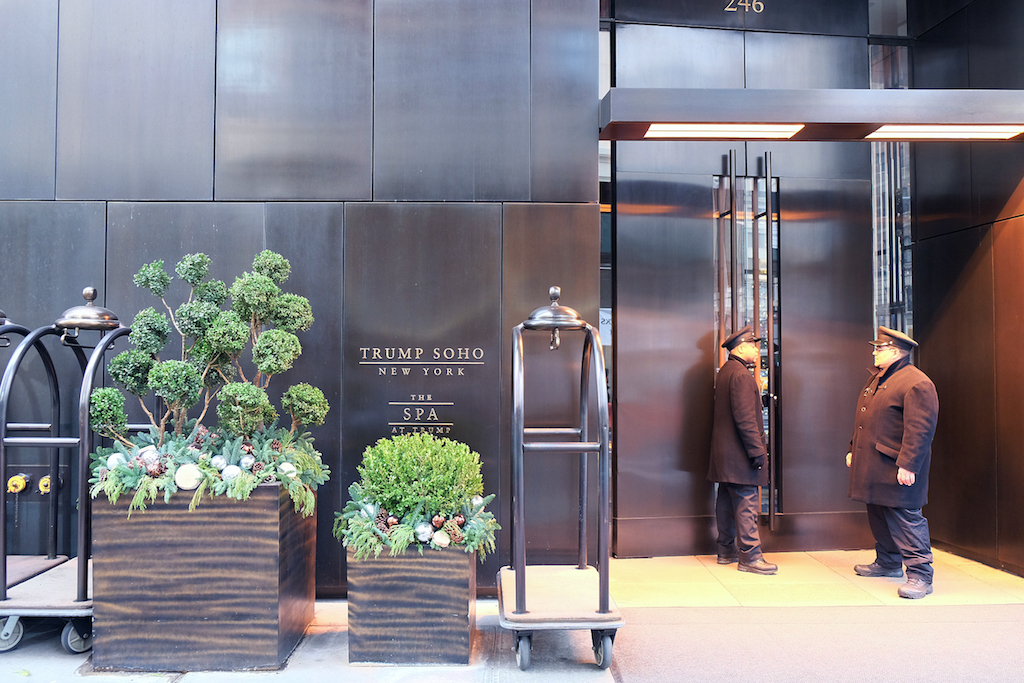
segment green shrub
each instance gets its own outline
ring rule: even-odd
[[[226,385],[219,393],[220,402],[217,409],[220,425],[226,432],[238,436],[250,436],[257,430],[273,422],[277,417],[277,413],[270,404],[266,391],[251,384],[238,382]]]
[[[391,556],[399,554],[414,542],[437,549],[453,545],[462,547],[468,552],[478,552],[482,562],[487,552],[493,552],[495,533],[500,528],[492,514],[484,509],[494,496],[481,497],[483,486],[479,456],[465,444],[447,439],[439,439],[427,433],[416,433],[382,439],[364,451],[362,464],[357,468],[362,479],[349,487],[350,501],[336,516],[333,533],[354,551],[356,559],[381,553],[384,547],[389,547]]]
[[[400,517],[410,512],[422,502],[426,510],[443,513],[445,517],[458,510],[465,501],[483,492],[483,487],[479,455],[469,449],[468,445],[447,439],[438,439],[427,433],[415,433],[382,439],[364,452],[362,464],[357,467],[365,494],[390,512]]]
[[[291,429],[292,433],[301,425],[314,426],[323,424],[329,409],[329,405],[322,391],[317,388],[305,383],[300,383],[289,388],[282,397],[282,407],[291,415],[293,423]]]
[[[289,277],[291,264],[279,254],[265,250],[254,258],[252,271],[241,274],[229,290],[223,281],[209,279],[211,260],[205,253],[188,254],[179,260],[174,271],[191,288],[184,301],[174,310],[163,298],[173,280],[159,259],[143,266],[132,280],[159,298],[167,314],[150,307],[136,314],[128,340],[136,347],[114,357],[107,368],[115,382],[137,396],[153,427],[148,434],[125,435],[124,396],[114,388],[94,390],[91,400],[92,422],[98,433],[115,439],[125,462],[110,469],[99,451],[93,454],[93,495],[103,492],[113,500],[126,491],[135,491],[130,509],[141,509],[162,490],[168,498],[176,489],[174,474],[179,465],[188,464],[183,481],[194,482],[197,468],[206,474],[192,502],[196,504],[204,491],[245,499],[257,484],[272,478],[288,489],[297,509],[312,515],[316,486],[327,481],[330,472],[312,445],[312,437],[297,427],[322,424],[329,407],[321,391],[305,384],[287,391],[283,403],[293,418],[290,431],[276,425],[277,415],[266,394],[271,377],[290,369],[303,350],[293,331],[308,329],[314,320],[308,299],[281,291],[279,285]],[[201,422],[217,400],[216,410],[221,429],[210,432]],[[250,344],[257,372],[249,378],[240,358]],[[154,414],[145,400],[151,393],[163,399],[162,412]],[[153,450],[147,450],[146,467],[138,466],[140,448],[156,448],[162,459],[154,463]],[[211,462],[227,458],[235,467],[226,475]],[[178,338],[170,348],[175,358],[161,358],[174,331]],[[201,403],[198,417],[189,417],[189,409]],[[231,310],[220,309],[231,295]],[[253,468],[239,474],[238,467]]]

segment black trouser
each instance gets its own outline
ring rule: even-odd
[[[718,535],[718,555],[724,557],[730,557],[738,554],[740,562],[747,564],[753,562],[762,557],[757,525],[759,508],[759,487],[755,485],[745,485],[719,482],[716,503],[716,516]]]
[[[906,564],[907,578],[916,577],[931,584],[933,578],[932,555],[927,521],[924,517],[920,508],[916,509],[893,508],[877,505],[867,504],[867,511],[870,527],[876,541],[876,563],[887,568],[896,568]]]

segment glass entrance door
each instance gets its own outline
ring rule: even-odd
[[[779,510],[779,453],[776,436],[780,355],[778,341],[780,333],[778,244],[779,240],[778,179],[771,177],[770,153],[765,155],[766,177],[725,175],[713,177],[713,211],[715,230],[715,328],[716,370],[726,361],[728,353],[720,344],[732,333],[750,324],[761,339],[761,356],[754,371],[762,391],[770,466],[769,495],[762,495],[762,513],[769,515],[769,525],[774,530],[776,514]],[[735,168],[734,159],[730,159],[730,168]]]

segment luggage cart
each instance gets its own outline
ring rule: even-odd
[[[513,329],[512,392],[512,566],[503,568],[498,572],[499,625],[515,632],[514,649],[519,667],[524,671],[530,666],[532,642],[534,632],[548,630],[590,630],[595,658],[599,669],[610,667],[616,630],[624,625],[623,617],[609,596],[609,564],[611,531],[610,508],[610,460],[608,398],[603,351],[598,331],[581,319],[575,310],[558,304],[560,287],[550,287],[551,304],[534,310],[529,318]],[[579,454],[579,541],[577,565],[526,565],[525,545],[524,454],[537,452]],[[580,393],[579,422],[577,427],[526,428],[524,422],[524,354],[522,336],[524,330],[550,332],[550,350],[558,350],[561,331],[583,331],[585,335],[583,350]],[[587,565],[587,460],[590,453],[599,454],[598,564],[596,568]],[[588,440],[588,409],[591,366],[594,374],[599,435],[596,441]],[[547,439],[526,441],[527,437]]]
[[[12,650],[25,635],[21,617],[54,617],[68,620],[61,634],[61,644],[69,653],[81,653],[91,648],[92,622],[90,543],[89,455],[92,451],[92,433],[89,423],[89,401],[96,373],[102,363],[104,353],[118,337],[130,333],[109,310],[94,305],[96,290],[90,287],[82,291],[87,304],[68,309],[56,323],[33,331],[6,321],[0,327],[0,338],[12,332],[24,337],[13,353],[0,380],[0,473],[7,477],[7,449],[21,447],[51,448],[49,483],[50,496],[47,556],[7,555],[6,485],[0,487],[0,650]],[[9,400],[15,376],[27,354],[33,347],[38,352],[47,375],[51,397],[50,423],[9,423],[7,419]],[[79,436],[59,436],[60,416],[59,386],[51,358],[41,340],[49,335],[60,335],[62,344],[71,348],[79,362],[83,375],[79,398]],[[77,558],[56,555],[58,489],[59,485],[59,451],[78,448],[78,525]],[[97,330],[104,333],[88,358],[78,339],[79,330]],[[49,433],[45,436],[10,436],[10,433]]]

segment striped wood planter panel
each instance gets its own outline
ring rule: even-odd
[[[162,499],[127,518],[127,497],[112,506],[104,499],[93,500],[94,643],[93,664],[96,669],[164,671],[279,669],[302,636],[313,616],[315,595],[315,550],[316,518],[298,515],[285,489],[275,484],[258,486],[248,501],[236,501],[225,497],[205,498],[193,513],[187,510],[192,495],[177,492],[168,505]]]
[[[357,561],[349,550],[347,571],[348,593],[349,658],[350,663],[431,664],[469,664],[472,631],[475,627],[476,577],[476,555],[457,548],[448,548],[441,551],[426,549],[422,555],[413,549],[398,557],[389,557],[387,553]]]

